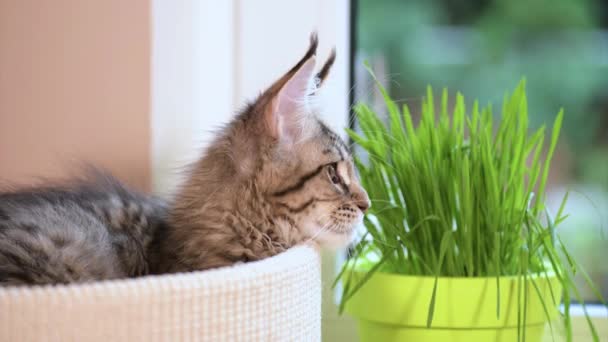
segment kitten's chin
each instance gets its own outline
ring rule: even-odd
[[[317,236],[314,240],[323,248],[331,250],[335,250],[347,247],[353,240],[354,236],[354,229],[353,231],[342,233],[330,231],[325,231]]]

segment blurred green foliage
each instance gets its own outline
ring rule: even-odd
[[[606,51],[602,51],[600,30],[599,1],[583,0],[406,0],[359,0],[357,32],[359,50],[366,59],[381,55],[387,61],[391,96],[396,99],[408,99],[423,95],[426,84],[458,90],[489,102],[501,103],[504,89],[511,89],[523,75],[527,78],[532,125],[536,126],[549,121],[562,106],[565,110],[564,138],[576,153],[592,146],[598,134],[608,133],[596,131],[600,117],[592,105],[597,99],[608,95],[608,69]]]

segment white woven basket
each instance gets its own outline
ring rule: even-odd
[[[57,286],[0,288],[0,341],[249,341],[319,341],[321,332],[321,293],[320,260],[318,253],[313,247],[299,246],[279,255],[261,261],[208,271],[94,283]]]

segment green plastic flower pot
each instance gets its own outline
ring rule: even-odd
[[[518,341],[518,334],[525,334],[525,341],[541,341],[548,321],[558,316],[558,305],[561,300],[561,285],[554,275],[545,276],[533,275],[518,281],[518,277],[501,277],[499,283],[499,304],[497,298],[497,281],[496,277],[467,278],[439,277],[437,286],[433,319],[431,327],[427,328],[428,311],[433,289],[435,278],[420,276],[407,276],[380,272],[376,272],[346,303],[345,310],[357,319],[359,336],[362,341]],[[360,279],[364,273],[354,272],[350,276]],[[524,311],[524,291],[527,291],[527,298]],[[518,289],[521,306],[518,310]],[[518,325],[518,314],[521,322],[526,322]]]

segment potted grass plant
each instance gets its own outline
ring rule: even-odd
[[[456,95],[452,108],[448,108],[448,93],[444,89],[437,106],[430,86],[423,102],[420,120],[416,125],[406,104],[400,109],[368,68],[384,99],[388,116],[386,123],[366,104],[358,104],[355,109],[361,133],[348,132],[353,141],[364,151],[365,163],[359,155],[355,159],[362,182],[372,201],[372,206],[364,220],[365,232],[352,249],[337,279],[342,285],[340,308],[357,319],[361,341],[541,341],[546,330],[555,338],[554,330],[572,340],[570,305],[573,300],[583,302],[573,280],[575,271],[582,272],[605,306],[602,296],[570,255],[555,230],[567,216],[563,211],[567,196],[554,216],[545,205],[545,188],[563,117],[561,110],[548,133],[544,125],[534,132],[529,130],[525,81],[521,82],[510,96],[506,95],[499,116],[494,117],[491,105],[482,109],[476,100],[469,111],[461,94]],[[594,338],[600,339],[591,321],[586,317]],[[563,302],[563,314],[557,309]]]

